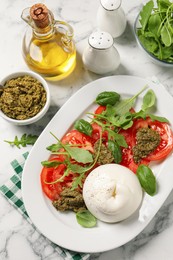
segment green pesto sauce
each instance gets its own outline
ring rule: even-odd
[[[159,133],[156,131],[150,128],[141,128],[137,131],[136,138],[136,145],[132,148],[133,152],[133,156],[135,163],[139,163],[141,160],[141,159],[145,158],[150,154],[157,148],[160,143],[161,139]]]
[[[0,88],[0,108],[5,115],[11,118],[19,120],[24,120],[32,117],[39,113],[44,106],[46,102],[46,92],[42,84],[36,79],[30,76],[26,75],[24,76],[18,77],[8,80],[2,88]]]

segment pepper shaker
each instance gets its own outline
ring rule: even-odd
[[[114,45],[113,39],[111,35],[109,33],[101,31],[97,31],[99,32],[95,32],[90,35],[88,41],[88,45],[84,51],[82,59],[84,64],[87,69],[97,74],[105,74],[113,71],[117,69],[120,63],[120,57],[118,52]]]
[[[97,14],[97,22],[99,29],[110,33],[114,39],[115,38],[116,38],[123,34],[124,30],[125,32],[126,24],[126,19],[125,14],[121,6],[122,0],[100,0],[100,5]]]

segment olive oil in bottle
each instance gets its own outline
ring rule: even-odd
[[[27,31],[23,40],[23,55],[26,62],[29,67],[49,80],[60,80],[66,77],[74,70],[76,63],[76,51],[75,46],[73,40],[73,30],[71,26],[64,22],[54,20],[53,15],[47,8],[44,4],[36,4],[30,8],[25,9],[22,14],[22,17],[30,26]]]

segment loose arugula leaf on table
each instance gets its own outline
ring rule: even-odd
[[[23,134],[21,138],[18,138],[16,135],[14,141],[3,140],[6,142],[10,144],[11,146],[15,146],[19,148],[20,150],[21,146],[24,147],[26,147],[28,145],[33,145],[36,141],[38,137],[37,135],[32,135],[30,134],[26,135],[28,134]]]

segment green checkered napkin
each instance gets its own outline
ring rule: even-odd
[[[21,156],[21,158],[16,159],[11,162],[11,165],[14,171],[11,175],[10,179],[4,184],[0,187],[0,191],[10,203],[11,204],[26,218],[29,223],[33,225],[27,213],[22,199],[21,186],[21,178],[25,161],[26,160],[29,153],[27,152]],[[61,248],[50,241],[46,238],[43,239],[46,239],[51,246],[56,250],[61,257],[67,260],[85,260],[89,259],[90,255],[89,254],[79,253],[74,252]],[[39,234],[39,231],[35,231],[38,232]]]

